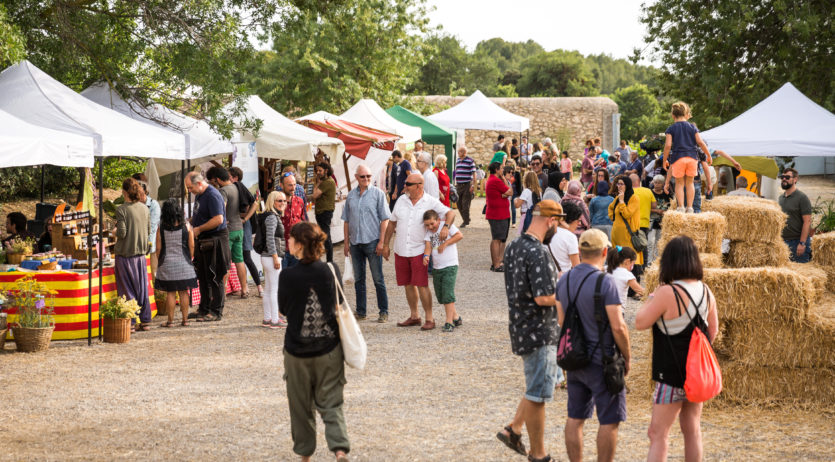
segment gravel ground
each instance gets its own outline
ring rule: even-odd
[[[137,333],[127,345],[96,344],[88,348],[86,341],[54,342],[46,353],[16,354],[9,348],[0,357],[6,416],[0,423],[7,458],[15,460],[294,460],[282,372],[282,332],[260,328],[262,299],[230,300],[223,322]],[[507,331],[507,311],[502,274],[487,272],[489,231],[480,214],[483,199],[472,204],[475,218],[459,248],[461,262],[457,291],[464,326],[450,334],[399,328],[394,323],[409,316],[404,294],[394,284],[393,263],[384,264],[392,318],[388,324],[377,324],[373,307],[368,321],[361,323],[369,345],[369,359],[365,371],[347,370],[345,413],[352,445],[351,460],[369,461],[525,460],[498,443],[494,434],[511,419],[524,388],[521,360],[511,354]],[[832,459],[831,440],[835,425],[832,415],[713,406],[705,411],[702,420],[706,460]],[[645,395],[634,392],[628,398],[629,420],[621,426],[617,460],[643,460],[646,456],[650,403]],[[566,460],[562,433],[565,420],[565,393],[557,390],[555,401],[547,405],[546,447],[557,460]],[[596,423],[590,420],[585,437],[586,459],[593,459]],[[330,460],[320,420],[315,460]],[[683,459],[682,437],[674,431],[671,440],[671,459]],[[646,375],[630,378],[632,390],[647,386]],[[630,324],[638,304],[632,303],[626,308]],[[374,306],[373,287],[370,283],[369,305]],[[347,288],[353,305],[353,288]],[[341,261],[341,245],[335,251]]]

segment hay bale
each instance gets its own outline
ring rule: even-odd
[[[824,269],[812,263],[803,264],[792,262],[787,265],[798,274],[808,280],[808,290],[814,294],[812,299],[813,303],[817,303],[823,299],[831,282],[830,278],[835,275],[835,269],[834,267],[831,275]],[[835,292],[835,290],[830,289],[830,291]]]
[[[830,265],[826,266],[816,266],[817,268],[825,273],[827,277],[825,285],[825,290],[829,292],[835,293],[835,266]]]
[[[720,214],[713,212],[707,212],[696,214],[687,214],[682,212],[668,211],[662,221],[662,233],[658,245],[659,256],[668,241],[680,235],[686,235],[693,239],[700,253],[721,254],[721,247],[723,236],[725,232],[725,218]]]
[[[813,306],[805,320],[796,324],[774,319],[762,319],[754,321],[728,321],[723,328],[723,339],[716,349],[733,361],[753,366],[798,367],[826,367],[835,368],[835,315],[835,295],[828,295],[822,302]]]
[[[646,269],[643,276],[642,283],[645,289],[645,297],[650,293],[651,293],[659,286],[659,270],[660,260],[656,260],[650,267]],[[722,254],[704,253],[700,253],[700,258],[702,262],[703,268],[722,268],[723,264]]]
[[[716,297],[719,318],[725,320],[750,321],[779,318],[785,321],[797,323],[805,319],[810,309],[815,294],[809,290],[808,280],[789,268],[778,268],[763,267],[759,268],[723,269],[709,268],[704,270],[704,281],[711,289]]]
[[[719,359],[723,375],[723,390],[716,400],[712,400],[710,406],[721,406],[727,403],[748,406],[795,408],[819,411],[835,411],[835,368],[808,368],[751,366],[740,362]]]
[[[736,268],[743,268],[767,266],[779,267],[788,265],[790,261],[789,256],[789,249],[783,240],[778,240],[769,242],[759,241],[738,241],[732,240],[730,243],[730,248],[727,262],[729,267]]]
[[[630,336],[631,358],[630,371],[627,377],[627,385],[630,393],[639,397],[647,400],[651,397],[654,385],[652,378],[651,368],[652,354],[652,338],[651,329],[641,331],[635,330],[630,330]]]
[[[703,268],[719,268],[723,267],[723,257],[721,253],[700,253],[700,257],[702,264]]]
[[[823,267],[831,267],[835,266],[835,232],[828,232],[830,233],[816,234],[812,239],[812,258],[814,262]]]
[[[726,239],[741,241],[757,241],[768,242],[781,240],[781,232],[785,225],[787,216],[783,213],[778,203],[767,199],[732,196],[721,196],[709,201],[705,201],[702,206],[703,210],[721,213],[726,219]]]

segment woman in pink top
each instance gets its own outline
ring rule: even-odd
[[[560,166],[560,171],[563,173],[568,175],[566,178],[570,180],[572,172],[572,162],[569,156],[567,151],[562,151],[561,155]]]
[[[435,157],[433,171],[438,179],[439,191],[439,199],[445,206],[450,207],[450,202],[449,196],[450,194],[450,179],[446,171],[447,162],[445,155],[441,154]]]

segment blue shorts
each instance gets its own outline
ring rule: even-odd
[[[583,369],[567,372],[567,413],[569,418],[584,420],[591,418],[596,407],[599,425],[615,424],[626,420],[626,389],[615,395],[610,394],[605,384],[601,365],[591,364]]]
[[[545,345],[537,348],[532,352],[526,355],[522,355],[526,384],[525,399],[538,403],[543,403],[552,401],[556,382],[557,369],[556,358],[557,345]]]

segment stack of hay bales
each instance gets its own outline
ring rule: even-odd
[[[726,238],[730,240],[730,248],[727,261],[728,266],[735,268],[770,266],[783,266],[789,264],[789,252],[780,235],[786,221],[786,216],[776,202],[765,199],[734,196],[723,196],[704,203],[704,209],[720,213],[726,218],[727,225]]]
[[[666,215],[662,227],[661,241],[665,243],[679,234],[687,234],[688,221],[693,220],[695,229],[705,233],[696,243],[701,253],[714,250],[716,232],[731,240],[731,252],[726,261],[728,268],[710,267],[703,258],[704,280],[716,297],[721,330],[714,344],[723,371],[724,387],[718,401],[750,405],[772,405],[835,410],[835,293],[835,233],[813,239],[814,264],[789,264],[787,247],[779,236],[786,220],[776,203],[764,200],[730,197],[709,201],[705,207],[727,218],[726,224],[713,218],[699,219],[697,214],[683,217],[672,215],[674,225],[667,227]],[[649,294],[658,286],[658,266],[654,265],[646,271],[644,283]]]

